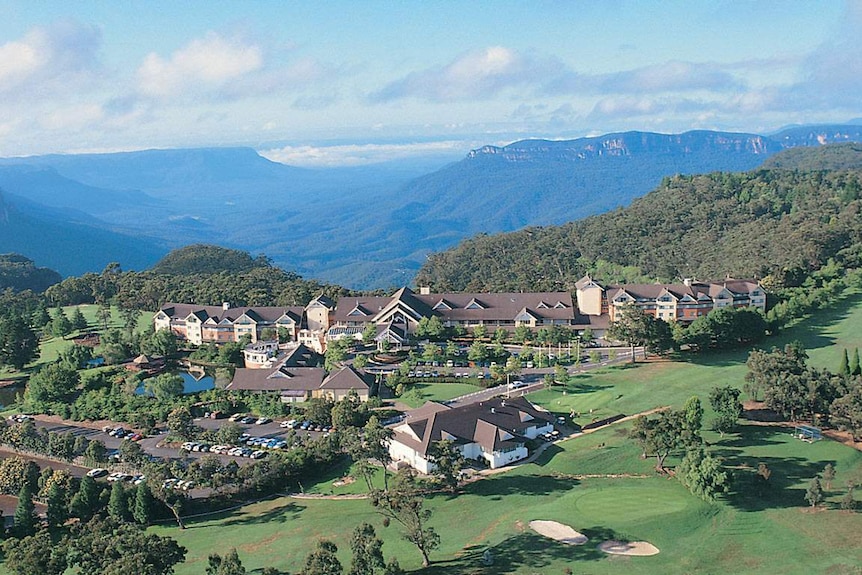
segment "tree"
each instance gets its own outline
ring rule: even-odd
[[[48,489],[46,517],[49,528],[62,526],[69,517],[67,499],[66,493],[59,482],[53,482]]]
[[[109,323],[111,319],[112,314],[110,305],[106,303],[102,303],[99,307],[97,311],[97,319],[102,325],[104,330],[107,331]]]
[[[87,321],[80,308],[76,306],[71,319],[71,324],[73,329],[79,331],[83,331],[87,329],[89,325]]]
[[[351,540],[352,561],[348,575],[374,575],[385,568],[384,559],[382,552],[383,542],[377,537],[373,526],[367,523],[363,523],[354,529]]]
[[[827,463],[822,473],[822,477],[825,487],[827,491],[831,490],[832,481],[834,481],[835,477],[835,471],[834,467],[831,463]]]
[[[208,556],[208,566],[206,570],[206,575],[245,575],[247,571],[242,564],[238,556],[236,548],[232,548],[223,556],[212,554]]]
[[[844,394],[833,401],[830,407],[830,413],[834,422],[842,429],[849,431],[854,440],[857,441],[862,437],[862,380],[857,377],[848,380],[848,388]]]
[[[662,473],[665,469],[664,462],[671,453],[685,445],[685,420],[682,412],[669,410],[663,412],[655,419],[651,419],[646,416],[642,416],[637,419],[630,435],[641,446],[644,457],[651,455],[656,457],[656,469]]]
[[[823,500],[823,492],[819,478],[814,477],[809,484],[805,494],[805,498],[811,506],[813,508],[820,504]]]
[[[151,490],[147,482],[143,482],[137,486],[132,513],[134,520],[139,524],[145,526],[149,524],[152,519],[154,500]]]
[[[186,549],[170,538],[147,533],[137,526],[130,524],[121,524],[111,519],[95,519],[87,523],[76,525],[69,539],[69,567],[78,567],[80,573],[91,575],[118,575],[122,573],[134,573],[138,575],[168,575],[173,573],[174,567],[185,559]]]
[[[19,370],[39,357],[39,342],[36,334],[23,316],[13,315],[13,316],[0,318],[0,364],[7,365]]]
[[[383,468],[384,488],[388,488],[388,475],[385,468],[391,461],[388,446],[393,434],[392,430],[381,425],[377,417],[373,414],[366,423],[361,433],[348,435],[346,449],[355,463],[357,471],[365,480],[369,490],[373,489],[372,481],[375,469],[370,465],[369,460],[375,461]]]
[[[424,497],[417,483],[415,473],[412,469],[407,468],[398,471],[388,490],[374,490],[370,493],[372,505],[386,519],[399,523],[403,530],[402,537],[417,547],[422,557],[423,567],[430,566],[429,553],[439,546],[440,538],[434,529],[426,524],[432,515],[431,510],[424,508]]]
[[[36,373],[32,375],[25,391],[25,400],[37,409],[44,410],[51,402],[62,402],[67,400],[79,383],[79,376],[77,371],[59,363],[53,363],[45,366]]]
[[[60,338],[64,338],[72,332],[73,328],[72,324],[64,312],[62,308],[58,306],[55,310],[54,313],[51,324],[51,332],[54,337]]]
[[[150,354],[166,356],[171,356],[177,353],[178,348],[177,337],[170,329],[162,329],[152,333],[149,337],[142,342],[142,351]]]
[[[33,500],[33,493],[32,488],[29,483],[24,483],[18,494],[18,500],[14,515],[13,530],[16,536],[20,538],[32,535],[36,532],[36,523],[35,506]]]
[[[400,567],[398,560],[394,556],[387,563],[383,572],[383,575],[405,575],[405,571]]]
[[[107,459],[107,451],[103,442],[99,440],[91,440],[88,444],[86,449],[84,455],[89,461],[96,463],[104,463]]]
[[[179,374],[163,373],[154,377],[150,377],[144,381],[144,390],[150,394],[158,400],[163,401],[176,397],[182,394],[184,390],[184,380]]]
[[[862,374],[862,363],[860,363],[860,358],[859,349],[855,348],[850,365],[849,366],[850,375],[858,375]]]
[[[67,551],[65,541],[54,542],[49,531],[43,530],[34,535],[18,539],[7,540],[3,545],[3,552],[5,556],[4,564],[6,568],[16,575],[61,575],[67,570],[67,562],[66,557]]]
[[[702,442],[699,433],[702,426],[702,420],[704,412],[699,398],[693,395],[685,404],[682,411],[683,421],[683,441],[686,446],[698,445]]]
[[[709,397],[710,405],[716,414],[716,418],[713,422],[712,427],[722,435],[733,430],[736,426],[737,421],[742,414],[742,405],[739,399],[741,392],[740,390],[729,386],[723,387],[714,387],[710,392]]]
[[[522,344],[530,340],[532,334],[530,328],[524,324],[520,324],[515,327],[513,337],[513,341]]]
[[[673,342],[670,326],[662,320],[657,319],[633,304],[627,304],[619,308],[615,314],[615,319],[611,323],[607,333],[608,338],[627,343],[630,347],[632,354],[632,362],[635,362],[634,346],[645,346],[646,350],[652,353],[660,354],[671,348]]]
[[[93,478],[85,475],[82,479],[78,490],[72,499],[70,505],[70,515],[85,521],[89,520],[96,512],[99,506],[99,496],[101,489]]]
[[[50,328],[51,318],[45,305],[44,302],[40,302],[37,306],[36,310],[33,312],[31,325],[38,329]]]
[[[428,461],[434,465],[434,473],[437,480],[442,487],[452,493],[458,486],[460,478],[460,473],[466,463],[462,452],[454,442],[450,440],[440,440],[432,443],[428,451]]]
[[[119,522],[124,522],[129,520],[130,516],[126,492],[121,482],[118,481],[113,483],[111,490],[107,508],[108,516]]]
[[[187,406],[182,406],[176,408],[169,413],[167,417],[167,426],[171,434],[184,439],[192,439],[196,434],[197,427],[195,426],[193,418]]]
[[[854,511],[856,507],[856,502],[854,498],[853,492],[853,488],[852,484],[848,486],[847,490],[845,493],[840,502],[841,509],[848,511]]]
[[[328,341],[324,361],[324,366],[327,372],[332,372],[339,368],[345,360],[347,356],[347,350],[349,346],[349,341],[346,339],[337,339],[339,340]]]
[[[139,321],[141,312],[133,307],[120,307],[120,314],[127,334],[130,335],[134,333]]]
[[[761,392],[781,386],[781,378],[789,376],[801,376],[806,367],[807,356],[801,343],[795,342],[784,345],[783,349],[772,348],[770,352],[759,350],[753,350],[749,355],[747,362],[748,371],[745,376],[745,390],[756,402]]]
[[[467,357],[469,361],[480,363],[485,361],[488,356],[488,350],[487,346],[477,339],[477,340],[472,343],[468,350]],[[480,325],[475,327],[481,327]]]
[[[844,348],[843,351],[840,365],[839,366],[838,374],[845,376],[845,377],[851,375],[849,364],[848,352],[846,348]]]
[[[478,340],[484,338],[487,333],[487,329],[484,325],[480,324],[473,327],[473,337]]]
[[[301,570],[300,575],[341,575],[343,572],[343,568],[337,557],[337,546],[330,541],[323,539],[317,541],[316,548],[307,556],[304,568]]]
[[[706,453],[702,447],[696,447],[687,451],[685,456],[676,471],[676,477],[695,495],[707,501],[714,501],[718,494],[728,492],[730,487],[730,474],[723,470],[719,460]]]

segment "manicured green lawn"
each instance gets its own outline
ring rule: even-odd
[[[481,390],[482,389],[474,385],[459,383],[417,383],[410,386],[407,392],[397,399],[399,401],[408,405],[412,408],[419,407],[428,401],[446,401],[454,398]],[[413,390],[419,391],[415,396]]]
[[[848,514],[835,508],[843,479],[862,470],[862,454],[829,440],[809,445],[794,439],[782,428],[751,428],[721,439],[715,449],[736,451],[734,465],[754,465],[764,458],[773,469],[772,483],[760,495],[753,493],[752,471],[739,470],[738,491],[714,505],[692,497],[677,480],[652,473],[652,460],[641,460],[623,435],[610,430],[562,443],[550,462],[538,462],[468,485],[458,497],[436,495],[426,501],[434,513],[431,523],[441,535],[441,548],[432,554],[433,566],[420,571],[418,552],[400,538],[396,526],[384,528],[367,501],[293,500],[284,498],[246,507],[240,512],[192,524],[188,530],[160,526],[153,531],[175,537],[190,549],[189,561],[177,569],[178,574],[199,573],[207,555],[236,546],[248,569],[272,565],[297,573],[304,557],[320,536],[330,538],[340,547],[342,563],[349,564],[349,532],[362,521],[371,522],[385,542],[384,554],[397,556],[404,567],[426,574],[472,573],[555,574],[568,567],[576,573],[614,574],[623,573],[853,573],[848,567],[862,562],[862,549],[855,538],[862,527],[862,514]],[[827,462],[835,463],[838,474],[826,507],[812,514],[802,498],[807,480]],[[527,527],[533,519],[554,520],[570,525],[590,537],[589,544],[574,548],[541,537]],[[662,551],[655,557],[608,557],[595,548],[596,543],[612,538],[650,541]],[[593,461],[594,453],[621,450],[631,454],[625,470]],[[563,468],[579,469],[582,474],[625,472],[646,477],[576,478],[560,475]],[[488,547],[496,559],[493,568],[482,568],[479,556]],[[598,441],[606,446],[600,449],[581,440]]]
[[[26,366],[25,371],[17,371],[10,368],[0,368],[0,378],[13,379],[21,379],[26,378],[29,372],[42,365],[56,361],[60,353],[73,345],[72,339],[80,333],[74,332],[65,338],[59,338],[51,336],[47,336],[40,341],[40,356],[35,362]],[[98,322],[97,315],[99,306],[91,304],[85,304],[78,306],[63,306],[64,314],[71,319],[76,307],[80,308],[82,313],[88,322],[89,326],[87,331],[100,332],[104,331],[104,325]],[[142,332],[148,328],[151,323],[153,316],[152,312],[141,311],[139,317],[135,332]],[[122,328],[124,325],[118,309],[112,305],[112,314],[108,324],[109,329],[116,328]],[[49,308],[49,312],[53,317],[54,310]]]

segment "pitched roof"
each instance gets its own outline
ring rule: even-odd
[[[325,378],[319,387],[322,389],[341,390],[354,390],[366,391],[370,389],[370,385],[365,376],[351,366],[346,366],[340,370],[331,374]]]
[[[226,389],[235,390],[268,391],[285,391],[289,390],[302,391],[309,391],[319,388],[323,380],[325,372],[323,368],[311,367],[295,367],[285,366],[280,364],[275,370],[236,368],[233,379]]]
[[[220,323],[226,320],[231,322],[245,314],[257,322],[274,323],[285,314],[290,317],[299,324],[304,313],[304,307],[300,306],[270,307],[264,306],[228,308],[226,311],[222,306],[204,306],[192,304],[167,303],[159,309],[173,320],[182,320],[193,314],[203,322],[210,318]]]
[[[394,428],[394,439],[412,448],[424,456],[433,443],[442,439],[451,439],[458,443],[477,443],[489,452],[523,443],[522,434],[527,428],[552,422],[553,417],[548,413],[538,408],[523,397],[507,399],[499,398],[454,408],[437,403],[429,402],[419,409],[408,412],[404,422]]]

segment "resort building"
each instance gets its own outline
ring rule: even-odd
[[[553,430],[553,416],[522,397],[508,399],[499,398],[455,408],[431,401],[420,408],[408,412],[405,420],[393,428],[394,434],[389,445],[389,452],[394,463],[407,465],[423,473],[433,473],[434,467],[428,454],[436,441],[451,440],[465,458],[485,462],[492,470],[528,457],[527,441]]]

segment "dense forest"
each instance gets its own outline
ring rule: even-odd
[[[778,155],[772,164],[782,167],[738,173],[717,173],[666,178],[656,190],[622,209],[559,226],[528,228],[514,233],[477,236],[446,252],[431,255],[417,276],[416,285],[427,285],[438,291],[573,290],[575,281],[588,272],[602,281],[678,281],[685,276],[709,279],[732,276],[763,278],[769,286],[793,286],[831,259],[846,267],[862,266],[862,219],[859,214],[862,191],[862,148],[856,144],[816,149],[792,150]],[[841,170],[820,169],[841,165]]]
[[[50,305],[68,305],[113,302],[125,309],[155,310],[168,301],[212,305],[228,302],[234,306],[275,306],[306,305],[313,297],[323,294],[336,297],[350,293],[342,287],[304,279],[298,275],[272,266],[265,257],[252,258],[248,253],[210,245],[193,245],[171,252],[151,270],[142,272],[122,271],[118,264],[111,264],[99,274],[91,273],[68,278],[46,290],[45,295]]]
[[[11,289],[15,292],[29,290],[36,292],[42,292],[48,287],[60,281],[61,277],[59,273],[49,268],[37,267],[33,261],[26,257],[18,254],[11,253],[9,254],[0,254],[0,289]]]

